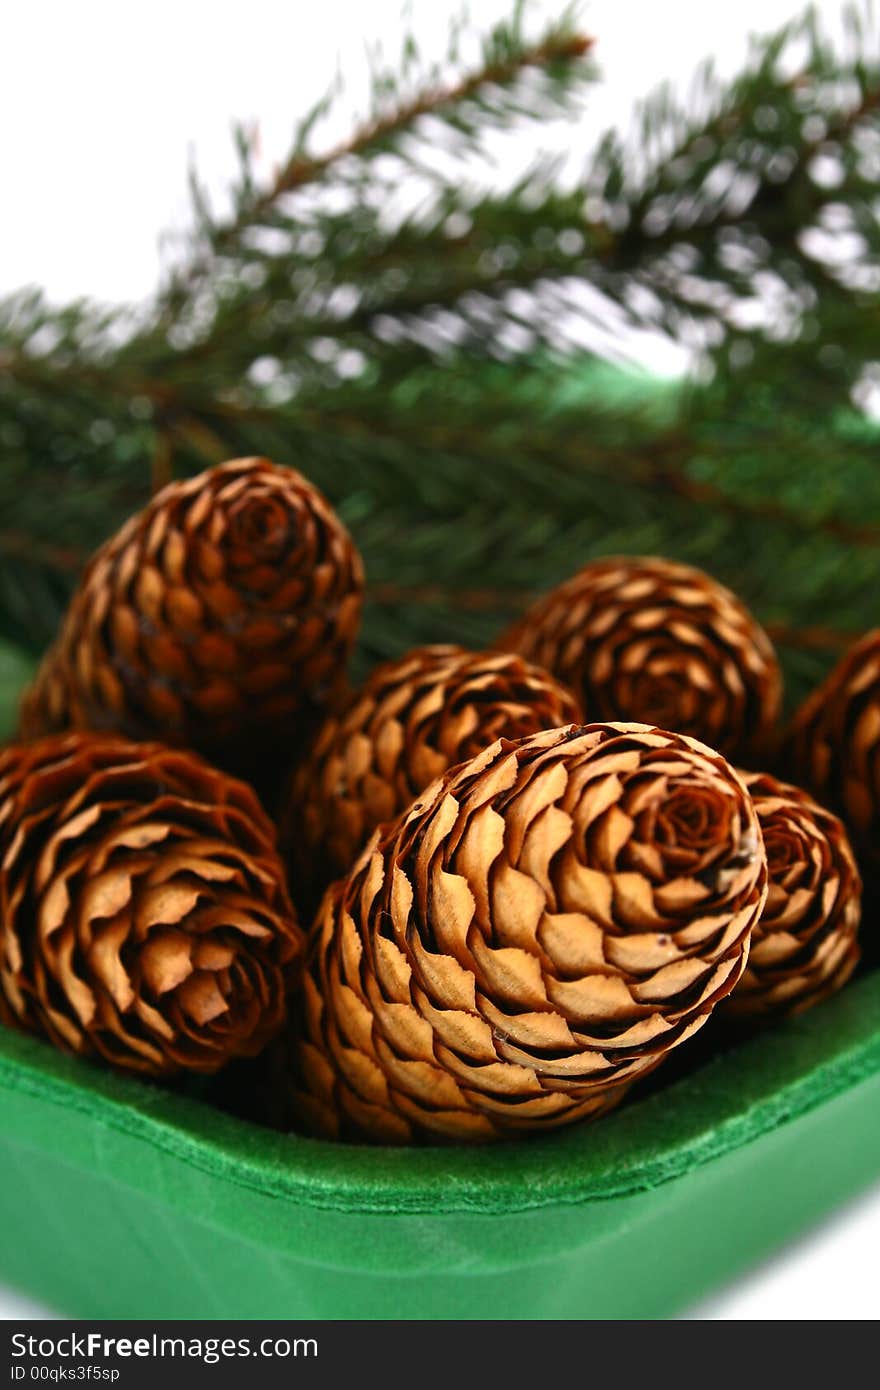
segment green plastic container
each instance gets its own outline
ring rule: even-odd
[[[598,1123],[486,1148],[383,1149],[345,1146],[278,1134],[231,1118],[210,1106],[57,1053],[37,1040],[0,1029],[0,1278],[61,1312],[85,1318],[640,1318],[672,1315],[738,1273],[880,1175],[880,971],[875,971],[810,1013],[722,1054],[685,1077],[656,1088]],[[0,729],[10,723],[14,697],[29,667],[18,655],[0,648]]]
[[[641,1318],[673,1315],[801,1230],[880,1173],[880,973],[874,972],[809,1014],[737,1047],[594,1125],[486,1148],[386,1149],[351,1147],[277,1134],[231,1118],[212,1107],[58,1054],[42,1042],[0,1030],[0,1278],[70,1315],[88,1318]]]

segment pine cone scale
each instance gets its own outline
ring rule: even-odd
[[[767,853],[770,884],[766,903],[755,930],[747,968],[737,992],[724,1006],[728,1013],[743,1018],[802,1012],[836,991],[851,975],[860,957],[857,935],[861,908],[861,881],[843,824],[804,792],[765,773],[743,773],[761,823]]]
[[[577,692],[588,718],[616,720],[634,719],[694,736],[725,754],[760,745],[767,739],[780,707],[781,685],[780,669],[768,637],[733,594],[697,569],[657,558],[614,557],[594,562],[541,599],[496,643],[544,666]]]
[[[117,729],[138,738],[163,737],[259,772],[263,751],[299,747],[318,710],[340,698],[344,685],[344,664],[357,631],[363,583],[361,563],[344,528],[319,493],[301,475],[261,459],[242,459],[168,487],[99,551],[86,571],[55,644],[48,652],[22,707],[22,734],[31,738],[63,728]]]
[[[328,722],[292,783],[283,834],[300,875],[308,875],[317,888],[349,868],[376,826],[403,812],[418,794],[453,764],[479,754],[501,734],[513,737],[569,723],[579,715],[574,697],[550,676],[516,657],[466,651],[454,646],[423,647],[378,668],[342,714]]]
[[[602,1113],[703,1023],[714,1005],[733,988],[745,967],[749,936],[766,894],[766,863],[757,822],[742,784],[719,756],[691,741],[638,726],[585,726],[534,734],[516,743],[499,742],[437,780],[397,822],[376,833],[349,877],[328,891],[313,931],[309,965],[311,1003],[279,1059],[299,1113],[328,1132],[374,1138],[433,1136],[486,1139],[514,1130]],[[680,802],[662,833],[666,909],[657,908],[649,881],[621,865],[635,836],[660,823],[643,818],[645,806]],[[699,885],[699,904],[672,852],[676,836],[684,843],[686,868],[712,866],[713,883]],[[355,1075],[349,1053],[359,1048],[369,1061],[370,1093]],[[636,969],[617,965],[613,949],[630,942]],[[620,810],[632,795],[642,808],[642,822]],[[642,958],[636,944],[647,936],[652,949]],[[336,982],[347,985],[344,1008]]]
[[[788,733],[787,744],[788,765],[792,776],[799,776],[822,803],[845,817],[859,851],[865,854],[872,865],[877,863],[880,821],[880,627],[868,633],[851,647],[824,681],[796,712]]]
[[[181,1067],[212,1072],[231,1058],[257,1052],[284,1021],[290,970],[300,950],[301,936],[289,903],[271,826],[250,790],[186,753],[112,737],[74,734],[6,750],[0,756],[0,1011],[8,1024],[47,1034],[57,1045],[153,1075],[170,1075]]]

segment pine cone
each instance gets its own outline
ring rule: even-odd
[[[311,753],[293,779],[282,836],[297,867],[297,883],[310,881],[322,890],[333,879],[347,872],[376,825],[400,814],[430,782],[453,765],[476,755],[500,736],[518,738],[537,731],[568,724],[581,717],[574,697],[549,675],[512,654],[472,653],[457,646],[421,647],[377,668],[343,714],[327,721]]]
[[[877,867],[880,863],[880,627],[853,645],[825,680],[802,705],[793,719],[787,741],[787,764],[791,775],[804,782],[822,802],[843,815],[857,848]]]
[[[761,825],[768,863],[769,889],[766,906],[754,930],[747,967],[737,988],[723,1006],[732,1016],[799,1014],[837,991],[849,979],[860,959],[857,937],[861,907],[861,881],[843,823],[804,792],[765,773],[742,773]]]
[[[115,729],[135,738],[153,738],[202,750],[220,765],[246,770],[259,765],[267,748],[276,762],[281,748],[298,746],[313,715],[338,698],[345,679],[344,667],[358,627],[363,581],[361,562],[347,532],[322,495],[297,472],[260,458],[235,460],[165,488],[95,554],[74,597],[61,630],[23,701],[21,731],[25,738],[70,728]]]
[[[639,720],[690,735],[730,756],[762,748],[777,718],[781,697],[781,673],[775,653],[765,632],[734,595],[699,569],[657,558],[612,558],[593,562],[537,602],[498,642],[500,648],[517,651],[546,668],[576,691],[588,719]]]
[[[765,903],[766,864],[756,815],[745,789],[723,758],[692,740],[639,725],[590,725],[539,733],[514,743],[503,740],[438,779],[394,826],[376,832],[347,879],[329,889],[313,928],[299,1024],[274,1060],[291,1117],[324,1135],[404,1142],[419,1136],[482,1141],[524,1129],[564,1124],[611,1107],[629,1087],[702,1026],[715,1004],[733,989],[746,963],[750,932]]]
[[[0,1016],[5,1024],[48,1036],[57,1047],[157,1077],[185,1070],[213,1072],[231,1058],[256,1055],[280,1026],[285,1016],[288,977],[304,941],[288,898],[272,826],[250,789],[184,751],[130,742],[116,736],[73,733],[5,749],[0,755]]]

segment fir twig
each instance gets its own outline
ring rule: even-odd
[[[781,642],[795,690],[805,688],[850,633],[872,624],[880,566],[880,479],[876,467],[877,429],[854,408],[880,386],[876,349],[880,284],[880,67],[869,5],[843,45],[829,42],[814,15],[757,44],[744,72],[727,84],[704,72],[686,103],[662,92],[646,102],[633,140],[572,124],[570,146],[583,152],[583,176],[562,175],[552,159],[537,161],[502,189],[477,188],[470,163],[494,134],[579,108],[580,91],[597,73],[570,13],[536,36],[519,4],[466,69],[454,53],[418,72],[413,54],[375,77],[370,110],[347,138],[322,151],[316,140],[326,101],[305,115],[273,181],[260,183],[248,134],[238,133],[239,172],[228,217],[216,219],[194,179],[193,237],[155,303],[136,313],[79,303],[56,309],[31,290],[0,303],[0,632],[37,650],[47,639],[84,558],[166,478],[236,454],[263,453],[302,467],[337,503],[364,553],[371,584],[362,661],[431,637],[486,643],[529,597],[599,553],[652,551],[698,562],[741,590]],[[607,373],[595,359],[632,353],[632,329],[664,333],[691,351],[701,378],[683,389]],[[418,192],[411,205],[391,206],[399,183]]]

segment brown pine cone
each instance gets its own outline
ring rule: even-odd
[[[375,827],[401,813],[429,783],[453,765],[476,755],[500,736],[514,738],[577,721],[581,715],[574,697],[549,675],[512,654],[472,653],[456,646],[420,647],[377,668],[343,714],[326,722],[313,749],[293,779],[282,837],[297,868],[297,883],[310,882],[322,892],[329,882],[347,872]]]
[[[496,645],[540,663],[576,692],[588,718],[644,721],[695,737],[729,756],[764,747],[778,715],[782,689],[780,668],[768,636],[736,596],[699,569],[657,558],[615,557],[596,561],[536,602]]]
[[[787,740],[786,762],[791,775],[808,786],[822,802],[843,815],[857,849],[876,867],[880,864],[880,627],[854,644],[824,681],[804,702],[792,720]]]
[[[840,989],[851,976],[861,956],[857,939],[861,910],[861,881],[843,823],[801,790],[766,773],[741,773],[759,816],[768,861],[769,887],[767,902],[753,933],[748,965],[739,984],[724,1005],[725,1012],[742,1017],[794,1015],[803,1012]]]
[[[157,1077],[185,1070],[214,1072],[231,1058],[255,1056],[278,1029],[285,1017],[288,983],[304,940],[288,898],[272,826],[250,789],[186,752],[105,735],[74,733],[7,748],[0,755],[0,1017],[5,1024],[48,1036],[59,1048]]]
[[[742,784],[723,758],[692,740],[639,725],[589,725],[540,733],[514,743],[503,740],[438,779],[394,826],[376,832],[348,878],[329,889],[312,932],[300,1020],[275,1057],[277,1099],[289,1106],[288,1118],[324,1135],[403,1143],[416,1137],[485,1140],[520,1130],[564,1124],[603,1110],[703,1025],[715,1004],[732,990],[745,967],[750,933],[766,897],[766,861],[755,811]]]
[[[29,738],[70,728],[117,730],[131,736],[198,748],[221,765],[247,771],[260,764],[268,748],[274,762],[285,747],[298,747],[315,715],[337,699],[345,683],[345,665],[358,628],[363,586],[362,564],[349,535],[323,496],[300,473],[259,458],[233,460],[192,478],[170,484],[95,554],[73,599],[60,632],[22,703],[21,734]]]

